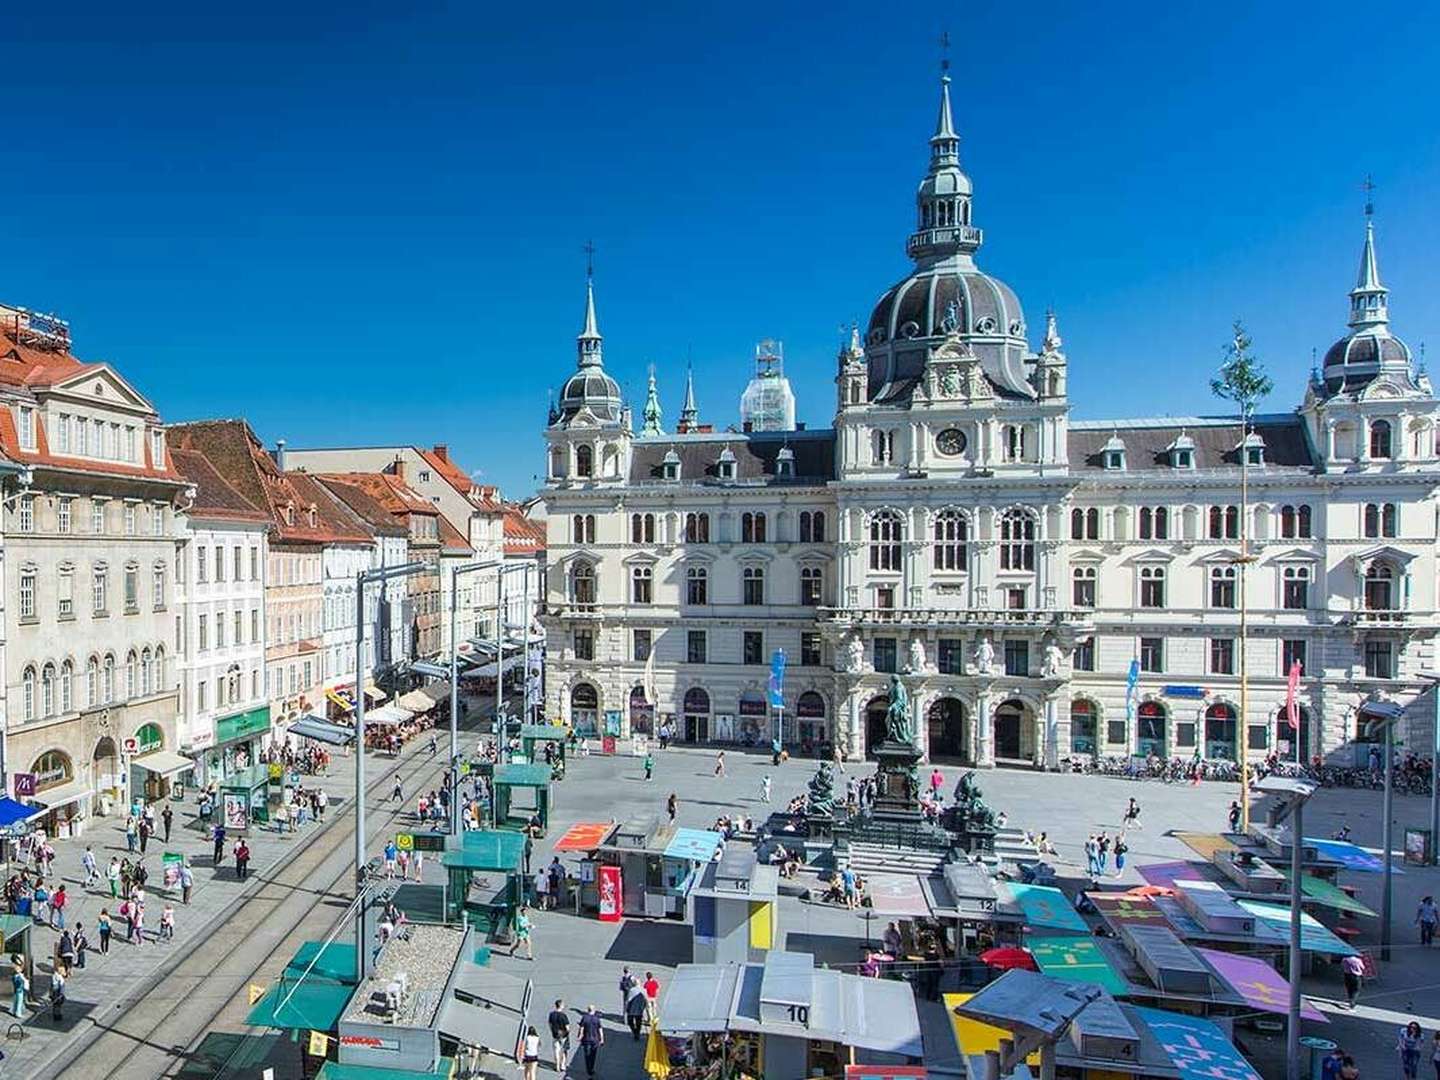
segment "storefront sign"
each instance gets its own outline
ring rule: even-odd
[[[622,905],[623,885],[621,868],[617,866],[603,865],[598,868],[599,920],[609,922],[617,922],[621,920],[623,904]]]
[[[413,833],[396,833],[395,843],[398,850],[403,851],[412,851],[415,843]]]
[[[164,743],[164,737],[163,732],[159,726],[153,723],[144,725],[135,732],[134,741],[136,745],[134,753],[143,754],[163,749]]]
[[[1162,687],[1162,693],[1165,697],[1184,699],[1204,699],[1208,694],[1207,689],[1201,686],[1187,685],[1167,685]]]
[[[16,773],[14,777],[14,794],[18,797],[33,797],[37,790],[37,776],[33,773]]]
[[[191,736],[189,748],[193,751],[199,751],[207,749],[213,746],[215,741],[214,732],[208,729],[196,732]]]
[[[270,729],[270,713],[268,704],[247,711],[218,719],[215,723],[215,739],[222,744],[263,734]]]
[[[376,1050],[400,1051],[400,1044],[398,1040],[365,1035],[343,1034],[338,1037],[341,1047],[352,1047]]]

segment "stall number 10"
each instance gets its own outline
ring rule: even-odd
[[[809,1012],[809,1006],[792,1004],[787,1006],[788,1019],[790,1022],[808,1026]]]

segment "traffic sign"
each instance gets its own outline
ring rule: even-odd
[[[403,851],[413,851],[415,843],[413,833],[398,833],[396,836],[396,848]]]

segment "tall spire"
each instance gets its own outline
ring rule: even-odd
[[[1366,231],[1355,288],[1350,291],[1351,312],[1348,326],[1356,330],[1385,330],[1388,326],[1388,292],[1380,278],[1374,238],[1373,215],[1373,204],[1367,196],[1374,186],[1367,176],[1366,184],[1367,200],[1365,208],[1366,218]]]
[[[695,427],[698,422],[698,409],[696,405],[693,382],[693,368],[687,364],[687,372],[684,396],[678,418],[677,431],[684,432]]]
[[[941,96],[935,132],[930,141],[932,149],[931,171],[948,165],[958,165],[958,137],[954,129],[949,88],[950,78],[948,73],[941,76]]]
[[[641,432],[641,436],[656,436],[664,434],[661,424],[662,418],[662,412],[659,400],[654,366],[652,364],[649,371],[647,396],[642,413],[643,424]]]
[[[578,362],[580,367],[602,367],[603,356],[602,337],[598,330],[593,289],[593,263],[587,266],[586,305],[583,329],[577,339]],[[586,243],[587,254],[593,256],[593,245]]]
[[[947,59],[942,61],[942,73],[940,79],[940,99],[935,131],[930,139],[931,155],[929,167],[917,193],[917,231],[911,234],[907,243],[907,254],[925,266],[958,255],[963,265],[970,265],[970,258],[983,241],[982,231],[971,224],[971,182],[959,165],[959,138],[955,131],[950,96],[950,79]]]

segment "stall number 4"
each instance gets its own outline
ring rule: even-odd
[[[787,1006],[788,1020],[793,1023],[808,1026],[809,1012],[809,1006],[792,1004]]]

